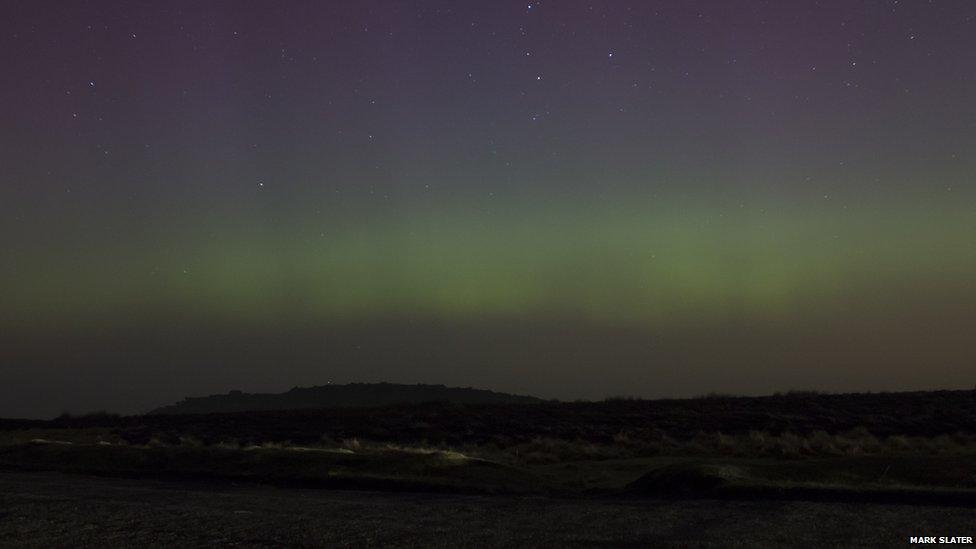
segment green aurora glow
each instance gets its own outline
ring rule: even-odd
[[[729,208],[678,200],[584,204],[502,204],[490,212],[455,207],[441,210],[422,209],[359,223],[348,219],[327,227],[320,221],[288,219],[288,227],[231,218],[201,219],[191,228],[175,228],[169,238],[146,250],[141,241],[87,249],[83,246],[19,257],[17,276],[4,282],[13,289],[7,310],[21,316],[48,309],[46,320],[138,305],[183,303],[190,308],[225,315],[261,316],[272,312],[338,318],[412,314],[471,319],[483,315],[573,315],[596,320],[658,325],[732,314],[787,319],[794,314],[830,314],[850,302],[888,304],[904,300],[903,290],[959,292],[959,300],[976,297],[967,276],[976,270],[976,249],[970,244],[976,231],[976,213],[964,202],[922,203],[918,201],[848,207],[830,202],[829,197],[819,207],[805,208],[768,202]],[[166,252],[181,249],[178,259]]]

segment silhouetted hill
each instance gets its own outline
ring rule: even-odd
[[[240,391],[232,391],[226,394],[187,398],[176,404],[155,409],[149,414],[196,414],[232,412],[357,407],[375,407],[399,404],[412,404],[428,402],[449,402],[461,404],[518,404],[542,402],[536,397],[506,394],[482,389],[447,387],[443,385],[372,383],[355,383],[346,385],[327,385],[303,388],[297,387],[283,393],[244,393]]]

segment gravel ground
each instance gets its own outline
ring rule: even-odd
[[[41,473],[0,472],[0,545],[8,547],[111,546],[332,546],[433,547],[484,546],[731,546],[907,546],[909,536],[976,536],[976,509],[902,505],[745,501],[739,502],[528,498],[524,497],[411,494],[278,488],[266,486],[175,482],[153,482]]]

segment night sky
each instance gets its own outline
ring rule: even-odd
[[[756,394],[793,389],[844,391],[973,387],[976,377],[976,1],[541,1],[155,2],[10,0],[0,9],[0,415],[42,417],[101,409],[135,413],[191,395],[359,381],[446,383],[560,398],[691,396],[711,391]]]

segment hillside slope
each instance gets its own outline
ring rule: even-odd
[[[496,392],[482,389],[447,387],[443,385],[412,385],[385,383],[354,383],[346,385],[327,385],[303,388],[297,387],[283,393],[245,393],[238,391],[203,397],[189,397],[178,403],[153,410],[150,414],[188,414],[349,407],[374,407],[398,404],[410,404],[428,402],[450,402],[462,404],[512,404],[541,402],[538,398]]]

